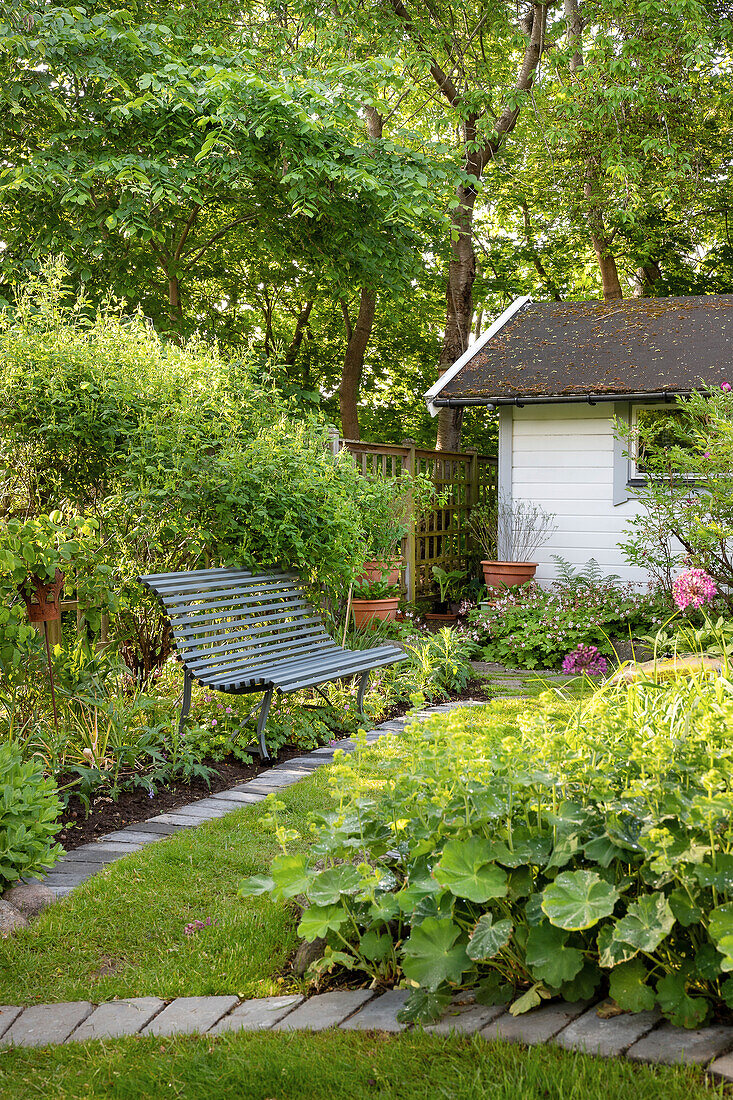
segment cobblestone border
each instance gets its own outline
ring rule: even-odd
[[[367,989],[324,993],[309,998],[293,995],[243,1000],[235,996],[181,997],[168,1002],[154,997],[130,998],[95,1005],[87,1001],[27,1006],[0,1005],[0,1046],[35,1047],[135,1035],[160,1036],[196,1033],[218,1035],[233,1031],[366,1030],[397,1033],[408,1029],[396,1019],[408,992],[394,989],[379,995]],[[733,1082],[733,1027],[716,1026],[690,1031],[673,1027],[654,1012],[599,1018],[595,1002],[554,1002],[515,1018],[502,1007],[478,1005],[469,995],[457,998],[441,1020],[425,1028],[426,1033],[468,1035],[529,1045],[552,1042],[567,1050],[654,1064],[697,1064],[719,1078]],[[266,798],[267,794],[286,788],[332,760],[336,750],[353,751],[357,744],[351,737],[290,760],[259,774],[255,779],[148,820],[108,834],[65,855],[42,881],[60,898],[117,859],[179,832]],[[386,734],[402,732],[407,718],[384,722],[366,735],[371,744]],[[425,718],[462,706],[484,704],[481,700],[447,703],[410,715],[409,720]]]

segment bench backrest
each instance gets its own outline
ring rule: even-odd
[[[240,569],[221,568],[188,572],[140,576],[140,581],[158,597],[171,621],[177,652],[193,676],[206,681],[235,669],[257,683],[258,671],[278,661],[296,657],[304,657],[334,646],[319,617],[306,599],[294,574],[282,573],[254,574]]]

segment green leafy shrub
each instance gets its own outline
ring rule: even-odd
[[[310,859],[283,851],[266,879],[247,881],[245,892],[272,890],[277,897],[308,896],[299,932],[308,939],[326,935],[333,952],[323,964],[359,969],[381,983],[403,979],[414,989],[406,1011],[409,1018],[431,1018],[459,987],[471,986],[482,1003],[512,1002],[511,1012],[520,1013],[557,994],[574,1001],[607,990],[623,1010],[658,1008],[676,1025],[694,1028],[733,1003],[733,715],[733,680],[698,676],[661,685],[643,682],[607,685],[586,701],[573,704],[547,692],[530,712],[504,703],[489,710],[463,709],[409,728],[403,737],[341,762],[335,777],[337,808],[321,820]]]
[[[599,583],[556,587],[548,592],[533,584],[511,591],[492,601],[490,608],[473,612],[469,617],[473,636],[482,649],[482,658],[528,668],[558,668],[565,655],[582,643],[595,645],[601,654],[611,659],[615,656],[612,643],[614,636],[629,638],[629,633],[648,632],[668,617],[668,608],[660,597],[641,593],[630,586],[622,586],[611,583]]]
[[[404,649],[410,661],[395,668],[395,686],[402,698],[409,699],[413,694],[418,693],[430,699],[464,691],[470,682],[476,678],[476,674],[470,662],[476,651],[476,645],[472,638],[459,630],[446,627],[433,634],[427,634],[405,642]]]
[[[0,891],[21,877],[41,874],[53,865],[62,853],[62,848],[53,841],[62,826],[57,820],[61,810],[54,783],[44,775],[39,761],[24,761],[20,750],[15,744],[0,744]]]

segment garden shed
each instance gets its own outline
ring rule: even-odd
[[[643,456],[629,454],[614,430],[615,419],[634,426],[639,417],[667,417],[673,433],[676,399],[698,389],[733,381],[733,294],[607,301],[535,302],[525,296],[514,301],[425,395],[433,415],[442,407],[484,406],[499,412],[498,487],[502,500],[527,500],[555,514],[556,531],[538,553],[537,581],[548,583],[555,577],[554,554],[579,567],[594,557],[604,571],[635,583],[646,579],[644,572],[627,564],[617,543],[639,509],[632,492],[644,479]]]

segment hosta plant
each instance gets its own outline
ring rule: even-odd
[[[362,971],[379,983],[401,982],[413,990],[405,1010],[408,1019],[434,1017],[458,988],[473,987],[481,1003],[508,1003],[517,1014],[555,995],[574,1000],[609,994],[624,1011],[658,1008],[674,1024],[693,1028],[733,1006],[733,777],[733,681],[699,675],[661,685],[643,682],[608,684],[579,704],[548,693],[529,711],[507,702],[456,711],[410,727],[404,736],[339,762],[334,772],[335,810],[319,822],[310,858],[287,852],[289,832],[277,830],[283,847],[268,876],[247,880],[245,893],[272,891],[277,898],[307,898],[299,930],[305,938],[326,937],[330,948],[320,968],[338,965]]]

